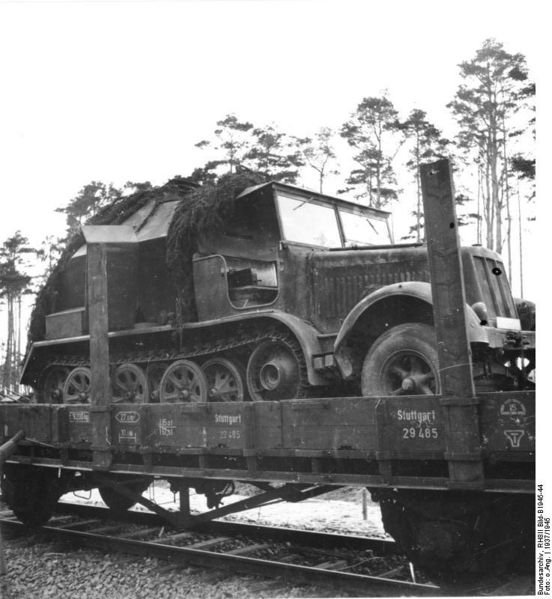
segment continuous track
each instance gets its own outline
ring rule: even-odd
[[[404,580],[408,567],[405,558],[397,554],[395,544],[386,540],[226,522],[211,522],[191,531],[178,532],[166,529],[164,521],[154,514],[142,512],[126,512],[115,517],[107,508],[60,503],[58,511],[51,523],[39,530],[50,536],[114,552],[122,552],[159,558],[182,564],[221,569],[267,577],[280,577],[303,582],[330,584],[364,595],[423,596],[443,594],[437,586]],[[7,510],[0,513],[1,526],[19,530],[24,528]]]

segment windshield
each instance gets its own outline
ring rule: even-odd
[[[343,226],[346,246],[365,245],[383,245],[391,243],[388,226],[386,220],[346,211],[340,210],[340,215]]]
[[[330,248],[342,245],[335,211],[333,207],[323,205],[304,200],[298,199],[279,193],[277,199],[283,230],[284,240]]]

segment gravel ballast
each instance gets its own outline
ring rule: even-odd
[[[157,559],[104,553],[96,550],[71,547],[64,543],[50,542],[44,534],[27,532],[24,536],[9,536],[5,533],[4,546],[8,574],[0,581],[1,599],[51,598],[70,599],[168,598],[185,597],[189,599],[325,597],[349,596],[334,588],[309,585],[298,586],[295,582],[234,575],[228,572],[176,566]],[[362,520],[361,492],[353,491],[334,500],[315,498],[297,504],[281,503],[229,516],[224,519],[333,532],[352,533],[373,536],[384,536],[378,505],[368,501],[368,519]],[[144,495],[169,509],[176,508],[173,494],[161,483],[149,489]],[[205,497],[191,493],[191,510],[206,511]],[[88,499],[82,498],[83,503],[102,504],[96,491]],[[224,500],[224,505],[245,498],[236,495]],[[68,502],[78,500],[73,494],[64,497]]]

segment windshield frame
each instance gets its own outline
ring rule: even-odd
[[[383,244],[371,244],[371,243],[347,245],[347,240],[341,215],[341,211],[346,212],[372,220],[376,220],[385,223],[387,235],[384,245],[393,244],[388,212],[354,204],[348,201],[319,194],[314,191],[310,193],[305,190],[305,194],[299,193],[294,189],[274,185],[273,199],[279,226],[281,241],[299,245],[327,250],[334,249],[352,249],[356,247],[369,247]],[[333,210],[339,234],[339,246],[329,246],[310,243],[303,240],[287,239],[284,233],[284,224],[279,199],[280,195],[299,202],[319,205]]]
[[[374,212],[368,212],[359,207],[347,205],[337,207],[338,216],[343,233],[342,243],[344,248],[348,248],[361,247],[375,245],[383,245],[392,244],[393,242],[388,216],[382,214],[380,215]],[[387,235],[386,239],[381,243],[360,242],[355,239],[355,243],[348,245],[352,240],[348,241],[345,225],[340,212],[345,212],[365,219],[369,221],[378,221],[384,224]]]

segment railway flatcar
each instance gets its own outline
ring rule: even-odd
[[[423,168],[427,244],[392,244],[387,213],[333,197],[241,173],[200,189],[182,181],[124,201],[124,210],[111,207],[107,218],[83,227],[82,235],[73,241],[37,301],[22,381],[35,389],[33,404],[0,405],[4,441],[22,429],[26,436],[6,466],[2,482],[4,498],[22,521],[38,524],[47,521],[63,491],[96,487],[114,511],[149,502],[140,495],[154,478],[166,478],[181,495],[182,514],[164,514],[176,526],[185,526],[244,506],[219,507],[237,479],[253,483],[263,491],[248,507],[281,497],[294,502],[343,485],[367,486],[381,503],[384,524],[415,563],[437,575],[461,576],[513,563],[532,546],[534,474],[534,383],[535,361],[534,304],[513,298],[500,256],[482,247],[459,247],[448,162],[442,161]],[[205,494],[211,511],[201,517],[188,514],[185,501],[189,488]]]

